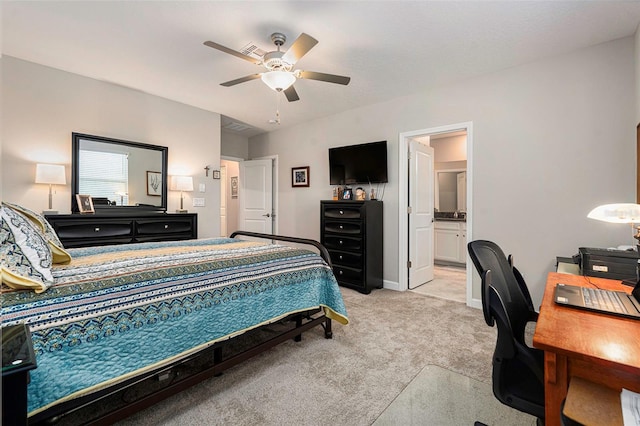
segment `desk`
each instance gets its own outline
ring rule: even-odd
[[[624,388],[640,393],[640,321],[636,320],[590,312],[569,307],[556,305],[553,299],[554,288],[557,282],[588,287],[595,284],[598,288],[630,292],[632,287],[622,285],[619,281],[556,273],[549,273],[533,340],[534,347],[544,350],[545,388],[545,404],[546,426],[560,425],[560,406],[567,393],[569,380],[571,376],[581,377],[617,390]]]

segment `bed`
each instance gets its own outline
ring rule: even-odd
[[[3,327],[18,324],[28,324],[37,362],[27,389],[28,423],[33,424],[71,419],[82,409],[81,422],[88,422],[87,412],[97,415],[91,421],[108,423],[131,414],[288,339],[300,340],[301,332],[322,325],[325,337],[332,338],[331,319],[347,325],[347,313],[326,252],[320,244],[311,240],[251,233],[236,233],[230,238],[223,238],[92,247],[65,250],[70,257],[69,263],[51,264],[52,282],[43,290],[9,288],[3,283],[1,317]],[[258,237],[296,243],[294,247],[266,242],[249,241],[246,237]],[[123,392],[129,392],[124,404],[120,401],[112,407],[106,399]],[[321,253],[302,248],[300,244],[313,244]],[[235,343],[237,347],[227,355],[222,351]],[[257,332],[271,326],[266,338]],[[252,336],[245,342],[237,343],[240,337]],[[138,396],[131,398],[132,388]]]

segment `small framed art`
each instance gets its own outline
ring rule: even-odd
[[[296,167],[292,168],[292,187],[310,187],[310,166],[305,166],[303,167]]]
[[[342,195],[342,199],[345,200],[352,200],[353,198],[353,192],[352,188],[344,188]]]
[[[148,171],[146,172],[147,180],[147,196],[162,196],[162,172]]]
[[[236,176],[230,178],[231,193],[231,197],[234,198],[238,198],[238,184],[239,186],[238,177]]]
[[[94,208],[92,198],[90,195],[86,195],[76,194],[76,198],[79,211],[82,214],[90,213],[94,213]]]

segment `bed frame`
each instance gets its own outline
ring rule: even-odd
[[[218,342],[205,349],[185,358],[83,397],[59,404],[37,414],[28,419],[28,425],[51,424],[75,424],[74,417],[83,424],[107,425],[129,416],[156,403],[211,377],[220,375],[224,371],[289,339],[297,342],[301,341],[303,332],[319,325],[323,326],[325,339],[332,338],[331,319],[326,317],[322,309],[313,310],[294,314],[278,322],[275,335],[270,324],[227,340]],[[327,249],[315,240],[241,231],[235,231],[230,237],[243,236],[289,242],[306,245],[311,245],[318,249],[322,258],[331,266],[331,261]],[[118,401],[118,406],[103,412],[111,404],[108,400],[124,400],[127,392],[134,393],[136,388],[145,390],[144,394],[130,401]],[[97,417],[87,421],[87,413],[94,413],[99,412]],[[266,339],[258,334],[265,328],[269,328]],[[3,418],[9,408],[3,404]],[[153,390],[147,391],[149,387],[157,387]],[[239,343],[243,337],[245,341]]]

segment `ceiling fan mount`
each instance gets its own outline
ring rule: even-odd
[[[308,79],[346,85],[350,83],[350,77],[302,70],[293,70],[295,63],[318,43],[316,39],[304,33],[298,37],[285,53],[279,49],[286,43],[286,35],[275,31],[271,36],[272,42],[276,45],[277,50],[264,53],[260,59],[247,55],[211,41],[204,42],[205,45],[261,66],[266,68],[265,72],[250,75],[222,83],[221,85],[227,87],[260,78],[273,90],[284,93],[289,102],[298,101],[299,97],[292,84],[298,79]]]
[[[271,34],[271,39],[273,43],[277,46],[278,46],[278,50],[286,41],[286,36],[283,34],[278,32],[274,32],[276,33]]]

